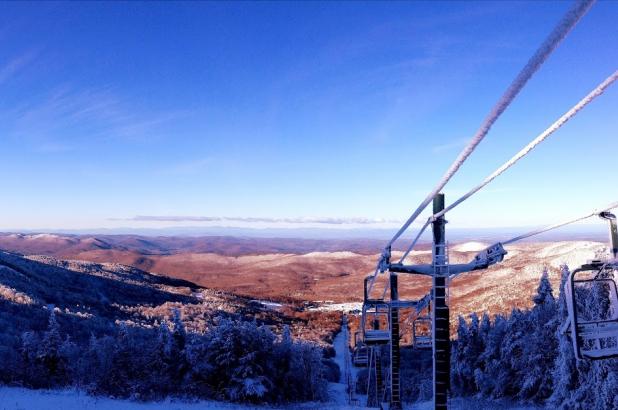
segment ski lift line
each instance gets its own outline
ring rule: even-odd
[[[601,212],[608,211],[613,209],[618,208],[618,201],[617,201],[600,210],[594,211],[588,214],[577,218],[562,222],[552,225],[536,230],[527,233],[502,242],[501,241],[502,245],[506,245],[540,234],[562,227],[567,225],[581,221],[597,215]]]
[[[417,242],[431,221],[445,214],[453,209],[490,183],[496,178],[516,163],[557,130],[597,97],[599,96],[618,79],[618,69],[593,90],[537,137],[508,161],[491,174],[480,184],[475,187],[443,210],[431,216],[423,226],[414,240],[399,261],[402,264],[405,259],[414,248]]]
[[[390,281],[387,281],[387,282],[383,291],[382,295],[382,299],[384,299],[386,296],[386,294],[390,287]]]
[[[618,79],[618,70],[617,70],[607,78],[593,90],[562,116],[514,156],[486,178],[478,185],[448,206],[443,210],[433,215],[432,218],[437,218],[444,215],[469,198],[511,167],[557,130],[597,97],[599,96]]]
[[[417,243],[420,238],[430,224],[432,220],[431,216],[427,221],[422,227],[417,235],[413,241],[407,249],[399,261],[399,263],[403,263],[403,262],[412,250],[413,250]]]
[[[448,206],[443,210],[431,216],[422,228],[415,239],[408,248],[398,263],[402,263],[408,255],[414,248],[418,240],[432,220],[444,215],[469,198],[494,180],[531,151],[538,145],[546,139],[572,118],[580,111],[613,84],[618,78],[618,69],[607,78],[573,107],[563,115],[548,128],[514,156],[491,174],[482,182],[467,193]]]
[[[558,24],[527,63],[487,117],[477,132],[447,171],[434,189],[425,199],[387,244],[382,255],[379,260],[368,290],[371,292],[376,278],[381,269],[382,261],[390,254],[389,249],[392,245],[407,229],[453,176],[486,135],[493,124],[518,94],[532,76],[540,67],[571,30],[593,5],[596,0],[577,0],[572,8],[566,13]]]
[[[440,180],[436,186],[421,203],[408,219],[387,244],[385,248],[389,248],[407,229],[454,175],[488,133],[493,125],[549,56],[594,4],[595,0],[577,0],[571,9],[567,12],[519,73],[493,108],[483,122],[481,126]]]

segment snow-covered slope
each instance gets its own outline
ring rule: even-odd
[[[55,391],[2,387],[0,391],[0,410],[48,410],[52,409],[65,410],[215,410],[276,410],[316,410],[320,409],[341,410],[356,410],[365,409],[363,407],[343,405],[331,402],[327,403],[308,403],[283,407],[244,405],[212,401],[185,402],[176,400],[169,400],[152,403],[142,403],[132,401],[93,397],[75,390]],[[515,405],[503,402],[496,403],[471,399],[452,399],[451,408],[458,410],[476,410],[480,409],[489,410],[529,410],[540,409],[537,407]],[[431,402],[415,404],[404,405],[405,410],[428,410],[434,407]]]
[[[205,401],[187,402],[179,400],[169,400],[145,403],[125,400],[117,400],[90,396],[75,390],[53,391],[2,387],[0,391],[0,410],[49,410],[53,409],[62,410],[215,410],[249,410],[253,409],[268,410],[280,409],[301,410],[327,409],[338,410],[359,410],[359,407],[352,407],[345,405],[339,405],[335,403],[307,403],[282,407],[247,405],[214,401]]]

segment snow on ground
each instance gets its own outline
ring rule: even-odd
[[[346,406],[348,403],[347,384],[345,370],[346,372],[346,349],[348,349],[348,337],[347,324],[344,320],[344,326],[343,324],[341,330],[336,336],[333,341],[333,346],[335,350],[334,362],[339,366],[340,372],[340,378],[339,383],[329,383],[329,398],[332,403],[341,406]]]
[[[168,400],[157,402],[143,403],[125,400],[119,400],[89,396],[76,390],[49,391],[45,390],[33,390],[21,388],[0,387],[0,410],[216,410],[315,410],[327,409],[338,410],[359,410],[359,407],[354,407],[332,403],[306,403],[281,407],[247,405],[210,401],[186,402],[175,400]]]
[[[449,409],[458,410],[480,410],[478,409],[487,410],[539,410],[544,408],[538,407],[526,405],[519,405],[508,402],[501,402],[487,401],[482,399],[468,398],[457,398],[455,399],[451,399],[449,403]],[[403,407],[407,410],[433,410],[433,403],[429,401],[405,406]]]
[[[356,310],[361,310],[362,306],[362,302],[348,302],[346,303],[328,303],[322,304],[317,307],[311,308],[308,310],[315,311],[320,311],[324,312],[339,311],[348,312]]]
[[[480,242],[466,242],[452,247],[451,246],[451,250],[459,252],[477,252],[485,249],[489,246],[487,244]]]
[[[0,410],[142,410],[283,410],[360,410],[366,408],[333,402],[325,403],[305,403],[280,407],[247,405],[210,401],[186,402],[175,400],[167,400],[159,402],[142,403],[125,400],[119,400],[89,396],[81,392],[74,390],[50,391],[8,387],[0,387]],[[470,398],[465,399],[452,399],[449,407],[454,410],[540,410],[540,407],[518,405],[506,402],[493,402]],[[404,410],[431,410],[433,407],[431,402],[404,405]],[[345,390],[341,393],[345,394]]]
[[[279,303],[263,300],[259,300],[255,299],[250,302],[258,304],[262,305],[265,309],[266,308],[273,310],[277,310],[282,308],[284,306],[280,303]]]
[[[305,258],[321,258],[338,259],[355,257],[359,255],[355,253],[350,251],[336,251],[332,252],[311,252],[304,254],[298,256]]]
[[[335,356],[332,360],[339,366],[341,373],[339,383],[344,383],[345,381],[344,377],[345,361],[345,354],[344,350],[347,346],[346,347],[347,341],[347,332],[342,325],[342,330],[337,334],[333,341],[333,346],[335,350]]]

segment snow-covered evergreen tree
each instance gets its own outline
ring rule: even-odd
[[[497,315],[494,320],[493,324],[490,324],[490,328],[487,333],[483,330],[481,334],[484,335],[484,343],[485,347],[478,360],[483,363],[484,367],[475,370],[475,381],[480,393],[485,397],[498,398],[500,390],[498,383],[503,368],[501,360],[501,350],[504,339],[506,333],[507,321],[502,315]],[[482,324],[481,329],[486,328]],[[485,323],[485,319],[481,323]]]
[[[557,351],[552,374],[554,381],[553,393],[547,402],[555,408],[573,408],[575,404],[572,400],[571,397],[577,383],[577,373],[575,357],[571,340],[569,336],[561,331],[565,323],[569,320],[564,287],[570,273],[569,268],[565,265],[561,265],[561,274],[560,291],[557,304],[556,318],[559,323],[556,334],[557,344]]]
[[[559,322],[556,318],[556,303],[546,269],[543,273],[537,289],[537,293],[533,298],[534,306],[530,312],[528,333],[521,337],[527,340],[523,345],[523,351],[522,360],[526,362],[526,370],[521,388],[518,396],[523,399],[538,402],[544,402],[552,393],[554,376],[551,371],[555,362],[557,347],[556,333]]]
[[[208,337],[201,335],[192,335],[188,340],[185,348],[187,361],[189,369],[185,378],[184,392],[195,397],[212,397],[214,394],[211,382],[216,376],[214,373],[214,367],[210,361]]]
[[[47,331],[44,332],[39,345],[37,355],[37,360],[40,365],[40,369],[45,380],[50,387],[62,385],[67,382],[68,363],[68,359],[61,354],[61,348],[63,341],[58,324],[54,307],[51,305]]]
[[[452,378],[452,387],[455,393],[467,395],[473,394],[477,392],[477,386],[475,380],[475,370],[478,369],[480,356],[483,349],[483,342],[480,336],[480,325],[478,316],[475,312],[470,315],[470,322],[468,325],[463,317],[459,317],[458,338],[453,353],[455,366],[453,366],[451,374]]]
[[[181,314],[179,309],[174,309],[173,314],[173,331],[171,337],[171,341],[168,362],[168,368],[170,373],[171,383],[179,385],[183,382],[188,370],[188,366],[185,349],[187,341],[187,335],[185,327],[181,319]]]
[[[526,343],[529,342],[525,338],[529,331],[530,325],[527,314],[518,309],[513,309],[506,323],[502,347],[500,350],[500,361],[501,365],[497,375],[496,386],[494,393],[495,397],[515,397],[521,389],[525,375],[527,371],[527,363],[523,357]]]
[[[26,332],[21,335],[20,358],[20,364],[17,368],[18,373],[17,378],[23,380],[24,384],[30,387],[41,387],[40,383],[41,383],[44,377],[39,368],[38,363],[38,353],[40,342],[40,338],[36,332]]]

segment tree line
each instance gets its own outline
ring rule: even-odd
[[[207,331],[199,333],[186,331],[179,311],[175,310],[171,323],[161,322],[149,329],[118,323],[113,333],[98,336],[92,335],[87,342],[75,342],[63,332],[53,307],[49,315],[47,329],[40,331],[29,331],[22,334],[18,346],[2,346],[5,362],[0,369],[0,381],[6,384],[35,388],[57,388],[76,387],[94,395],[141,400],[158,400],[169,396],[257,403],[282,403],[298,401],[322,401],[327,399],[327,381],[338,376],[321,348],[313,343],[293,340],[286,326],[281,336],[276,336],[268,327],[251,321],[219,316]]]

